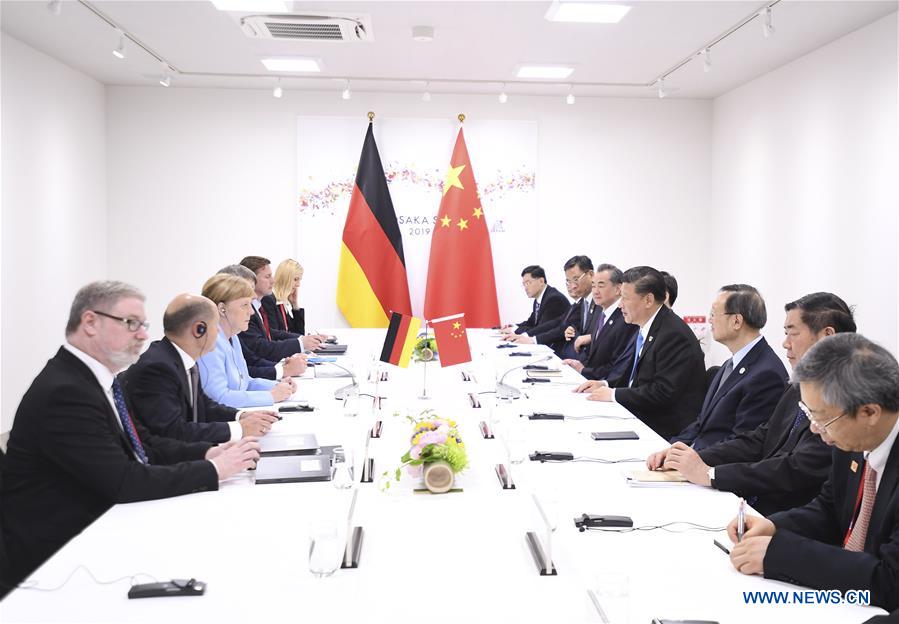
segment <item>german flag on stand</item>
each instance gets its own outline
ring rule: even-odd
[[[380,361],[406,368],[409,364],[410,358],[416,342],[418,332],[422,323],[421,319],[398,313],[392,313],[380,359]]]
[[[390,312],[412,314],[401,234],[370,123],[365,137],[342,239],[337,286],[337,305],[351,327],[387,327]]]

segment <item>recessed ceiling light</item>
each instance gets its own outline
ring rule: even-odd
[[[569,66],[557,65],[522,65],[517,68],[517,77],[527,79],[563,79],[568,77],[573,72],[574,68]]]
[[[434,40],[434,29],[432,26],[420,25],[418,26],[413,26],[412,31],[412,39],[419,42],[429,42]]]
[[[279,58],[271,58],[261,59],[262,64],[270,71],[285,72],[321,72],[320,64],[318,59],[297,57],[281,57]]]
[[[618,4],[611,4],[604,2],[568,1],[557,1],[552,3],[545,15],[547,21],[561,22],[594,23],[618,23],[630,10],[630,6]]]
[[[275,13],[288,13],[289,9],[283,0],[210,0],[215,7],[221,11]]]

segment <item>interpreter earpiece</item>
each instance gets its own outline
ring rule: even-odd
[[[195,328],[194,336],[197,338],[204,336],[207,332],[208,327],[206,322],[202,321],[198,322]]]

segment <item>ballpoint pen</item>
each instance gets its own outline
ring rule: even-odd
[[[737,540],[739,543],[742,539],[745,531],[745,500],[741,498],[739,504],[738,510],[737,527]]]

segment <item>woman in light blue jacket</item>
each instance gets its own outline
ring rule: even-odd
[[[216,304],[219,310],[220,322],[215,349],[200,358],[197,362],[204,392],[212,399],[222,404],[237,408],[265,406],[287,399],[296,389],[291,379],[279,381],[250,377],[237,334],[247,329],[253,311],[251,301],[254,294],[253,288],[246,280],[232,275],[216,274],[204,284],[202,294]]]

